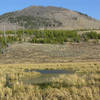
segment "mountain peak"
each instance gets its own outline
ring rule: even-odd
[[[32,6],[25,8],[19,11],[12,12],[8,13],[5,14],[0,16],[0,28],[1,30],[2,23],[5,22],[7,23],[7,26],[9,22],[10,24],[8,29],[13,29],[12,26],[14,26],[17,22],[18,27],[20,27],[20,28],[24,25],[25,28],[30,29],[34,29],[32,28],[39,29],[43,28],[50,29],[99,29],[100,27],[100,21],[97,20],[92,18],[87,15],[80,12],[73,11],[68,9],[64,8],[49,6],[46,7],[42,6]]]

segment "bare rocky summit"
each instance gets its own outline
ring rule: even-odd
[[[27,29],[67,29],[65,30],[70,29],[70,30],[73,29],[100,29],[100,21],[88,16],[88,15],[78,12],[70,10],[64,8],[48,6],[49,7],[35,6],[31,6],[27,8],[24,8],[23,10],[7,13],[0,16],[0,30],[4,29],[3,28],[3,24],[7,25],[6,26],[6,30],[14,30],[16,25],[18,29],[23,27],[23,26]]]

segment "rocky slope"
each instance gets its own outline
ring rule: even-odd
[[[48,6],[49,7],[36,6],[33,6],[29,7],[19,11],[7,13],[0,16],[0,30],[4,29],[3,28],[3,24],[7,25],[6,26],[6,30],[16,29],[15,28],[15,27],[20,28],[24,27],[23,26],[28,29],[34,29],[32,28],[39,29],[99,29],[100,27],[100,21],[97,20],[92,18],[85,14],[78,12],[70,10],[63,8]]]

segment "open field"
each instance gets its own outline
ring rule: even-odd
[[[75,41],[79,38],[73,38],[77,36],[75,35],[74,37],[72,33],[72,40],[76,40],[73,42],[71,42],[69,37],[69,41],[61,43],[57,39],[58,43],[53,43],[52,45],[52,41],[49,42],[51,43],[43,43],[37,42],[42,39],[37,37],[35,41],[37,41],[35,44],[34,39],[33,38],[33,42],[28,41],[28,37],[24,38],[25,39],[24,41],[22,37],[20,41],[20,35],[17,42],[16,38],[7,36],[8,41],[6,45],[4,39],[6,38],[2,37],[1,38],[1,42],[5,45],[1,45],[0,62],[0,100],[99,100],[100,96],[100,43],[100,39],[99,34],[92,33],[92,36],[90,32],[89,35],[84,35],[91,38],[87,41]],[[84,39],[88,40],[87,39],[83,35]],[[51,41],[54,38],[50,39]],[[63,38],[65,37],[64,35]]]
[[[34,64],[0,64],[0,100],[99,100],[100,96],[100,62],[80,62],[76,63],[54,63]],[[53,70],[60,69],[73,71],[75,73],[67,74],[69,75],[65,74],[58,75],[58,77],[57,78],[53,77],[50,79],[52,79],[51,82],[46,83],[36,84],[29,83],[25,84],[23,80],[31,80],[35,77],[37,77],[41,76],[41,73],[33,71],[34,72],[29,71],[31,72],[24,71],[27,70],[32,70],[34,69],[38,69],[42,70],[44,69],[49,70]],[[35,81],[34,79],[33,81]]]
[[[81,33],[82,31],[82,34],[78,34],[79,31],[76,30],[69,31],[65,30],[24,30],[24,33],[23,30],[17,30],[15,34],[15,31],[6,31],[6,32],[5,36],[1,30],[0,35],[0,63],[39,63],[55,63],[59,62],[63,63],[67,62],[86,61],[100,61],[100,34],[95,32],[95,30],[93,31],[87,32],[84,30],[80,30]]]
[[[0,56],[0,63],[9,63],[7,64],[12,63],[56,63],[60,62],[63,63],[68,62],[85,61],[100,61],[100,43],[91,43],[87,42],[89,43],[67,43],[63,45],[57,44],[40,44],[24,43],[14,43],[8,47],[7,47],[6,51],[7,50],[5,54],[1,55]]]

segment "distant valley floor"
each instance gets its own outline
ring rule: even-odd
[[[59,44],[40,44],[24,43],[15,43],[11,45],[10,44],[8,48],[6,48],[6,52],[4,54],[0,55],[0,63],[10,63],[8,64],[13,63],[59,63],[57,62],[61,63],[70,62],[91,61],[99,61],[100,59],[100,44],[90,43],[67,43],[63,45]]]

